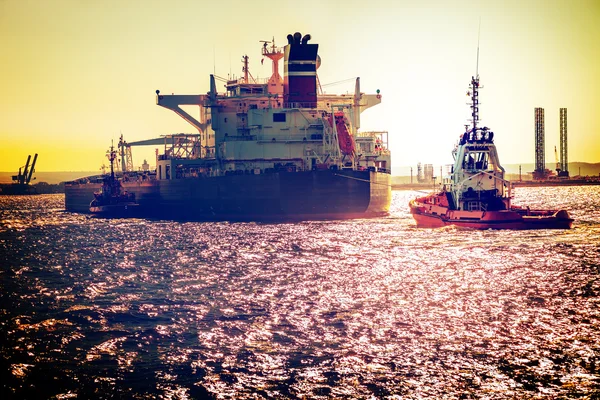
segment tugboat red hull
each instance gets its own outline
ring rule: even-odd
[[[454,226],[464,228],[484,230],[491,229],[506,229],[517,230],[540,229],[571,229],[573,221],[566,210],[530,210],[519,208],[513,208],[509,210],[493,211],[470,211],[452,210],[442,207],[431,207],[427,204],[417,202],[413,199],[410,203],[410,210],[419,228],[437,228],[447,226]]]

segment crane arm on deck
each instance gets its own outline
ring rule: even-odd
[[[204,106],[207,98],[207,95],[161,95],[159,90],[156,90],[156,104],[173,111],[196,128],[197,128],[200,133],[204,133],[208,125],[204,114],[205,110]],[[200,121],[190,115],[180,107],[182,105],[194,105],[199,106],[200,110],[199,114],[200,116]]]

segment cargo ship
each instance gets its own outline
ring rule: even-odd
[[[441,191],[415,198],[409,202],[410,211],[416,222],[417,227],[430,228],[453,226],[474,229],[568,229],[572,227],[573,220],[566,210],[537,210],[511,204],[512,196],[512,184],[504,178],[504,169],[500,163],[497,149],[494,143],[494,133],[487,127],[479,127],[479,103],[478,92],[480,87],[479,76],[475,75],[471,80],[470,90],[472,115],[472,126],[466,125],[465,130],[453,151],[454,163],[449,187],[443,186]]]
[[[326,94],[321,90],[317,72],[321,62],[317,44],[309,43],[312,37],[298,33],[287,35],[288,43],[283,48],[275,46],[275,40],[262,42],[262,56],[272,61],[272,76],[261,81],[251,76],[248,56],[242,57],[243,75],[237,79],[223,79],[211,74],[209,93],[196,95],[165,95],[156,89],[156,104],[175,112],[199,132],[192,134],[169,134],[158,138],[130,143],[120,140],[121,170],[117,175],[125,191],[135,194],[139,216],[192,220],[339,219],[388,215],[391,199],[391,155],[387,146],[388,132],[361,132],[360,116],[363,111],[381,103],[381,93],[365,94],[360,91],[360,79],[356,77],[354,93],[338,95]],[[65,207],[67,211],[88,212],[93,195],[102,185],[103,176],[97,175],[65,183]],[[132,171],[131,147],[141,145],[162,146],[162,153],[157,150],[156,171]],[[198,117],[190,115],[182,106],[198,106]],[[284,77],[279,74],[279,63],[283,59]],[[224,92],[219,92],[217,82],[224,84]]]

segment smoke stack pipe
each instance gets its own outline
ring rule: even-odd
[[[307,44],[311,38],[308,34],[302,37],[301,33],[297,32],[293,35],[287,35],[288,43],[284,49],[285,53],[284,64],[284,102],[288,108],[316,108],[317,100],[317,74],[316,76],[318,44]]]

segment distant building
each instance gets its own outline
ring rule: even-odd
[[[425,164],[424,167],[424,178],[425,182],[432,182],[433,180],[434,175],[433,170],[434,172],[433,165],[431,164]]]

